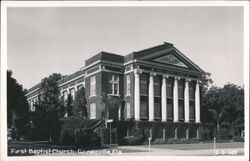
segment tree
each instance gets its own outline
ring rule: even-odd
[[[62,99],[59,98],[60,94],[60,91],[58,86],[57,81],[61,79],[61,74],[54,73],[48,77],[44,78],[41,82],[41,89],[42,93],[41,94],[41,98],[40,102],[35,105],[36,107],[35,115],[33,116],[33,120],[36,127],[36,130],[38,130],[39,134],[44,134],[39,136],[45,137],[46,135],[50,142],[51,141],[58,138],[60,126],[60,118],[63,117],[64,110],[63,103]]]
[[[85,89],[83,86],[81,89],[77,91],[76,96],[73,107],[72,111],[72,115],[75,116],[76,116],[80,118],[84,121],[84,128],[86,128],[87,124],[87,116],[88,116],[86,104],[87,104],[85,94]]]
[[[209,89],[205,96],[203,102],[203,106],[213,115],[207,114],[211,118],[206,120],[207,122],[214,121],[216,122],[217,126],[217,130],[220,130],[220,125],[223,121],[232,125],[234,124],[238,126],[236,127],[240,127],[241,126],[237,123],[241,123],[244,122],[244,90],[242,87],[235,85],[231,83],[227,83],[223,88],[221,88],[214,86]]]
[[[12,73],[13,74],[11,70],[8,70],[7,73],[7,124],[8,128],[13,128],[16,130],[17,138],[18,140],[21,135],[25,134],[25,127],[27,123],[27,114],[29,106],[27,101],[25,95],[27,92],[27,91],[23,89],[22,85],[19,84],[16,79],[12,77]]]
[[[122,98],[114,96],[108,95],[108,94],[103,92],[101,95],[101,98],[103,107],[102,116],[104,117],[102,117],[105,121],[105,126],[107,129],[107,121],[110,117],[110,115],[111,111],[117,109],[121,106],[124,101]]]
[[[72,108],[73,104],[72,106],[73,102],[71,94],[68,94],[67,102],[66,106],[66,110],[67,116],[71,116],[72,114]]]

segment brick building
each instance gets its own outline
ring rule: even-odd
[[[154,126],[155,137],[170,137],[198,137],[198,128],[200,121],[200,84],[206,73],[201,69],[170,43],[164,43],[164,44],[136,52],[131,53],[125,56],[105,52],[101,52],[85,61],[85,66],[73,74],[58,81],[61,93],[65,100],[70,92],[74,100],[76,91],[82,87],[85,87],[89,120],[90,119],[100,120],[103,108],[101,100],[101,92],[107,93],[110,96],[123,98],[124,102],[117,110],[111,111],[116,114],[112,116],[114,128],[118,122],[123,122],[122,125],[126,131],[125,135],[129,135],[132,127],[136,125],[132,122],[138,122],[143,129],[149,129],[148,135],[153,135],[152,129]],[[38,100],[37,95],[41,92],[39,84],[29,89],[27,96],[31,111],[35,111],[34,104]]]

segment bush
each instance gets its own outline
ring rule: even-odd
[[[233,141],[238,142],[244,142],[244,138],[239,136],[234,136],[233,139]]]
[[[142,137],[134,136],[127,136],[123,138],[119,143],[119,145],[138,145],[143,143],[143,138]]]
[[[201,140],[210,140],[211,139],[210,136],[210,130],[207,128],[201,128],[199,131]]]
[[[90,129],[86,129],[80,128],[78,129],[76,129],[75,132],[74,136],[75,138],[75,143],[77,146],[90,147],[100,147],[101,145],[101,140],[99,136],[94,132]]]
[[[142,144],[145,139],[145,138],[141,129],[137,128],[133,128],[131,131],[131,136],[127,136],[122,139],[117,143],[120,145],[137,145]]]
[[[74,145],[75,143],[74,139],[75,140],[74,136],[75,130],[76,129],[80,127],[81,127],[80,121],[79,118],[73,116],[65,118],[63,120],[61,131],[60,130],[59,142],[64,145]]]

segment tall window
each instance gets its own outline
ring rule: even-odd
[[[96,76],[92,76],[91,78],[90,76],[90,96],[95,96],[96,94]]]
[[[172,103],[168,102],[167,107],[167,118],[172,119],[173,119],[173,106],[172,102],[170,102]]]
[[[70,95],[71,93],[72,100],[75,100],[75,88],[71,88],[70,91]]]
[[[154,96],[161,96],[161,92],[160,81],[159,77],[155,77],[154,80]]]
[[[126,94],[129,95],[131,94],[130,81],[130,75],[127,75],[126,77],[127,83],[127,87]]]
[[[178,98],[180,99],[184,99],[184,83],[181,79],[179,82],[178,80]]]
[[[190,100],[194,100],[195,99],[194,86],[194,82],[190,81],[192,82],[189,82],[189,98]]]
[[[126,110],[127,118],[131,118],[131,110],[130,103],[126,103]]]
[[[95,119],[96,117],[96,104],[95,103],[91,103],[90,106],[90,119]]]
[[[109,75],[109,94],[118,95],[119,95],[119,76],[117,75]]]
[[[180,120],[183,120],[184,118],[184,106],[183,101],[179,101],[179,110],[178,111],[179,115],[178,115]]]
[[[144,95],[148,95],[148,90],[147,81],[147,77],[145,76],[141,76],[140,79],[140,94]]]
[[[161,117],[161,107],[160,103],[154,103],[154,117],[159,118]]]
[[[148,118],[148,103],[146,102],[141,102],[140,107],[140,114],[142,118]]]
[[[167,97],[169,98],[173,98],[173,81],[171,79],[167,79]]]
[[[192,122],[195,118],[195,107],[194,102],[190,102],[190,120],[192,120]]]

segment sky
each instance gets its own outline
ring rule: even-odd
[[[53,73],[60,73],[64,75],[72,74],[84,66],[84,61],[94,55],[101,51],[105,51],[122,55],[126,55],[132,52],[162,44],[165,42],[173,43],[175,47],[179,50],[205,71],[211,73],[211,77],[215,85],[221,87],[229,82],[242,86],[244,82],[243,31],[243,7],[72,7],[31,7],[27,8],[23,7],[13,7],[7,9],[7,68],[12,70],[14,78],[27,89],[35,85],[40,82],[42,78],[46,77]]]

